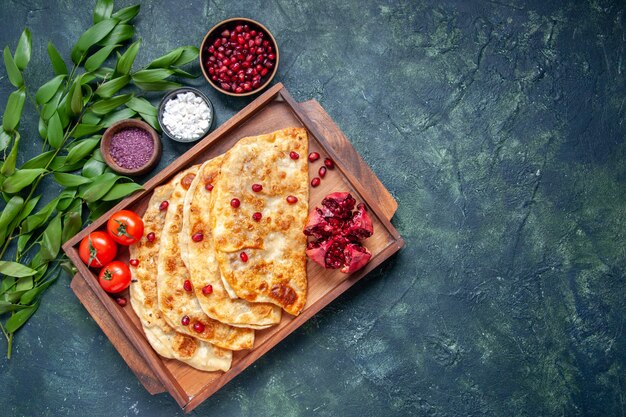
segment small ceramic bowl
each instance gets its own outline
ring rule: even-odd
[[[212,128],[215,117],[212,103],[205,94],[195,88],[189,87],[182,87],[171,91],[164,96],[159,105],[158,112],[158,120],[162,130],[172,140],[184,143],[194,142],[206,136]],[[210,111],[210,117],[208,126],[203,133],[191,139],[182,139],[175,136],[163,122],[163,116],[165,109],[165,104],[170,100],[176,98],[177,94],[191,92],[205,101]]]
[[[100,146],[101,152],[104,160],[111,169],[120,174],[131,176],[137,176],[142,175],[150,171],[157,163],[161,156],[162,148],[160,139],[156,131],[149,125],[143,121],[135,119],[126,119],[117,122],[110,126],[103,134]],[[113,158],[111,154],[111,140],[117,133],[130,128],[138,128],[147,132],[152,140],[153,146],[152,154],[147,162],[140,167],[131,169],[120,166]]]
[[[276,74],[279,64],[279,51],[277,43],[270,31],[262,24],[252,19],[241,17],[235,17],[220,22],[208,31],[201,44],[199,53],[200,67],[205,78],[212,87],[224,94],[237,97],[246,96],[258,93],[268,86]],[[260,85],[250,91],[246,91],[239,93],[232,91],[227,91],[220,86],[220,83],[212,79],[213,75],[209,73],[209,68],[206,63],[212,55],[209,49],[213,45],[215,41],[222,38],[222,31],[227,30],[232,31],[239,24],[248,26],[251,30],[262,31],[273,50],[275,57],[275,61],[272,68],[266,75],[261,78]],[[243,44],[242,48],[247,48]]]

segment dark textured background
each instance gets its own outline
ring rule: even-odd
[[[392,1],[386,2],[281,0],[257,2],[145,1],[137,22],[137,33],[144,41],[138,60],[141,64],[180,44],[198,44],[207,29],[220,19],[240,15],[256,18],[273,30],[282,51],[278,77],[298,100],[318,99],[399,202],[394,223],[408,243],[405,249],[354,287],[197,409],[192,415],[301,416],[623,416],[626,412],[625,266],[626,262],[626,5],[619,1]],[[12,361],[0,358],[0,414],[12,416],[166,416],[183,415],[169,395],[149,396],[71,292],[67,276],[49,290],[37,314],[18,335]],[[14,47],[24,25],[33,30],[34,56],[26,75],[28,84],[36,87],[51,76],[44,48],[51,39],[64,54],[90,22],[92,1],[2,0],[0,44]],[[250,99],[228,99],[211,90],[200,79],[195,81],[214,101],[219,125],[248,103]],[[38,145],[32,108],[23,122],[23,149],[35,154]],[[188,149],[166,141],[161,168]],[[12,88],[3,72],[0,87],[2,107]]]

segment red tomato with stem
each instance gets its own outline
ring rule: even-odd
[[[100,268],[113,260],[117,253],[117,245],[109,235],[102,231],[95,231],[84,237],[79,246],[79,255],[82,261],[89,267]]]
[[[125,246],[133,244],[140,240],[143,235],[144,227],[143,220],[134,212],[127,210],[122,210],[113,214],[107,222],[107,230],[111,237],[118,243]]]
[[[118,261],[113,261],[105,266],[100,272],[99,277],[99,283],[104,290],[109,293],[119,293],[128,287],[131,281],[131,273],[129,267],[124,262]]]

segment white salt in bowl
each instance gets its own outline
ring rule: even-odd
[[[173,90],[163,97],[159,105],[158,114],[158,120],[162,130],[168,137],[175,141],[187,143],[190,142],[194,142],[206,136],[211,129],[215,118],[214,115],[214,109],[210,100],[202,92],[195,88],[189,87],[184,87]],[[201,129],[201,131],[194,132],[193,136],[187,138],[178,136],[173,132],[164,120],[164,116],[166,111],[166,107],[171,100],[178,100],[178,95],[187,93],[192,93],[203,101],[206,105],[208,109],[208,122],[205,128]],[[191,128],[199,126],[197,122],[196,124],[191,125]],[[177,124],[180,126],[181,123]]]

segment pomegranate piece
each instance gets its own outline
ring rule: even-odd
[[[289,155],[291,159],[295,160],[299,159],[299,154],[297,152],[293,151],[291,151]]]
[[[307,244],[306,254],[309,258],[325,268],[338,269],[343,273],[348,274],[358,270],[368,263],[372,256],[368,249],[362,245],[361,240],[370,237],[373,233],[373,224],[367,212],[365,204],[358,204],[355,211],[356,200],[348,192],[337,192],[328,195],[322,201],[322,208],[316,207],[310,212],[307,224],[304,229],[304,234],[316,238]]]
[[[319,177],[316,177],[311,180],[311,185],[312,187],[316,187],[320,185],[321,181]]]
[[[327,172],[327,168],[325,166],[321,166],[323,167],[320,167],[318,173],[320,177],[320,178],[324,178]]]
[[[204,332],[205,328],[205,326],[204,324],[200,322],[196,322],[195,324],[194,322],[193,328],[195,332],[200,333]]]
[[[252,216],[253,220],[257,221],[258,223],[262,218],[262,213],[258,212],[254,212]]]
[[[314,162],[320,158],[320,154],[317,152],[311,152],[308,157],[309,161],[310,162]]]
[[[213,292],[213,288],[211,284],[209,284],[202,288],[202,293],[205,295],[209,295]]]
[[[191,292],[193,288],[192,287],[191,281],[187,279],[183,283],[183,287],[186,292]]]
[[[329,158],[326,158],[324,161],[324,165],[329,169],[334,169],[334,165],[335,167],[333,160]]]
[[[263,191],[262,190],[263,188],[261,184],[253,184],[251,188],[252,188],[252,191],[257,192]]]
[[[147,234],[146,238],[148,241],[149,242],[154,242],[155,238],[156,238],[155,233],[152,232]]]
[[[115,300],[117,304],[121,306],[121,307],[125,307],[127,304],[127,299],[124,297],[117,297]]]
[[[242,262],[246,263],[248,260],[248,254],[247,256],[246,252],[241,252],[240,254],[240,258]]]
[[[234,208],[236,208],[240,207],[240,200],[236,198],[234,198],[230,201],[230,205]]]
[[[287,203],[292,205],[298,202],[298,198],[292,195],[290,195],[286,197],[286,199]]]
[[[212,191],[214,187],[213,184],[209,183],[205,185],[205,189],[208,191]]]
[[[364,247],[359,243],[350,243],[345,246],[343,251],[344,259],[344,266],[339,270],[343,273],[347,274],[351,273],[360,269],[367,264],[372,256],[368,249]]]
[[[373,224],[367,212],[366,206],[362,203],[357,206],[357,210],[352,214],[352,218],[345,223],[343,227],[343,231],[345,235],[359,239],[369,238],[373,233]]]
[[[129,260],[129,264],[134,267],[137,267],[139,264],[139,260],[134,258]]]
[[[195,242],[201,242],[203,239],[203,234],[198,232],[192,235],[192,240]]]
[[[190,321],[190,320],[189,316],[185,315],[186,316],[183,316],[181,320],[181,324],[185,326],[189,325]]]
[[[166,199],[165,201],[161,202],[159,206],[159,210],[162,211],[167,210],[168,206],[169,208],[169,203]]]

